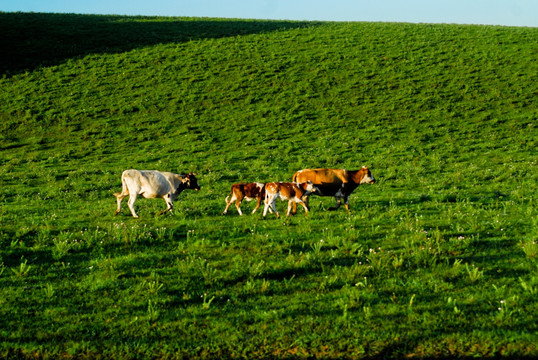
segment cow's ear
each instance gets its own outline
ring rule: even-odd
[[[199,174],[191,172],[189,175],[197,176]]]

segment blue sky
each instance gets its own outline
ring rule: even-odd
[[[93,14],[143,15],[184,16],[234,18],[304,20],[355,21],[371,21],[479,24],[538,27],[538,0],[0,0],[0,11],[49,12]]]

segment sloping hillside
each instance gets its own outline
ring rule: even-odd
[[[249,357],[270,357],[537,356],[536,289],[538,285],[536,201],[538,176],[536,172],[538,67],[536,60],[538,28],[414,24],[293,22],[0,13],[1,54],[0,69],[0,289],[0,357]],[[378,181],[374,186],[361,185],[350,198],[352,211],[326,212],[335,199],[311,197],[311,214],[278,220],[249,214],[252,204],[242,204],[246,216],[221,215],[231,184],[240,181],[290,181],[295,170],[314,167],[358,168],[367,164]],[[182,193],[173,215],[154,216],[165,207],[162,200],[137,200],[139,219],[133,219],[125,208],[116,218],[114,192],[121,190],[120,172],[129,168],[197,173],[202,190]]]

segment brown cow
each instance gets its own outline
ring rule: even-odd
[[[329,210],[335,210],[339,208],[343,199],[347,210],[350,211],[348,197],[359,185],[368,183],[375,184],[375,179],[367,167],[363,166],[360,170],[354,171],[350,171],[343,169],[304,169],[295,173],[293,177],[293,182],[302,182],[311,181],[320,190],[315,194],[322,196],[334,196],[337,202],[336,207],[329,208]],[[308,196],[306,196],[305,202],[308,207]],[[296,204],[293,211],[296,212]]]
[[[256,182],[254,183],[249,183],[245,184],[241,183],[232,185],[230,195],[225,198],[226,206],[223,212],[223,215],[227,213],[229,207],[235,200],[235,205],[239,214],[242,215],[242,212],[240,206],[243,199],[250,201],[255,199],[257,201],[256,206],[252,212],[253,215],[259,207],[262,199],[265,197],[265,184]]]
[[[267,211],[272,208],[278,219],[280,216],[275,205],[276,200],[279,196],[282,201],[288,200],[288,209],[287,216],[289,216],[292,208],[292,204],[300,203],[304,208],[306,213],[308,213],[309,209],[302,199],[303,196],[307,196],[311,193],[319,190],[310,181],[302,183],[276,182],[267,183],[265,187],[265,192],[266,192],[263,216],[265,218]]]

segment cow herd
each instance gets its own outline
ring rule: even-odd
[[[257,203],[252,213],[256,212],[264,199],[263,217],[265,218],[268,211],[280,217],[275,205],[277,198],[288,202],[287,216],[296,213],[297,204],[302,205],[308,214],[308,199],[311,194],[322,196],[333,196],[338,204],[328,210],[334,210],[339,208],[343,199],[347,211],[349,208],[349,195],[361,184],[375,184],[375,179],[368,168],[364,166],[360,170],[350,171],[343,169],[305,169],[295,172],[291,182],[247,183],[232,184],[230,195],[225,198],[226,206],[222,214],[226,214],[231,204],[235,202],[238,213],[242,215],[240,205],[243,200],[256,200]],[[134,208],[134,204],[138,195],[148,198],[161,198],[165,200],[167,208],[159,213],[161,214],[173,210],[173,203],[183,190],[188,189],[198,191],[200,187],[194,173],[183,175],[152,170],[136,170],[132,169],[123,171],[121,178],[122,182],[122,192],[114,194],[117,200],[116,216],[120,211],[122,200],[129,195],[128,206],[134,218],[138,218]]]

